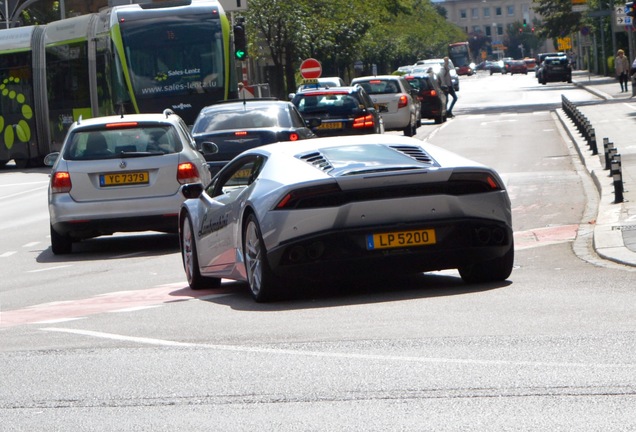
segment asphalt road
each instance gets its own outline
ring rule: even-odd
[[[464,285],[455,270],[409,277],[396,272],[370,285],[326,286],[280,303],[255,304],[243,284],[226,282],[221,289],[194,293],[187,288],[175,236],[150,234],[124,235],[87,241],[70,256],[56,258],[49,249],[45,170],[18,171],[10,166],[0,172],[0,266],[3,275],[0,284],[0,413],[2,431],[209,431],[300,431],[366,430],[439,431],[636,430],[635,270],[600,259],[593,253],[589,228],[597,207],[595,190],[552,110],[559,108],[562,92],[579,101],[595,97],[572,85],[539,86],[533,76],[479,75],[463,79],[454,118],[441,126],[427,123],[418,130],[419,137],[497,168],[506,183],[512,199],[516,249],[515,268],[509,280],[500,284]]]

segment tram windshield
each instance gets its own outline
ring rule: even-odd
[[[151,98],[159,96],[170,96],[199,93],[209,93],[224,88],[224,55],[222,31],[220,20],[213,17],[197,15],[185,15],[183,16],[170,16],[148,20],[123,20],[120,25],[125,51],[134,91],[137,98]]]

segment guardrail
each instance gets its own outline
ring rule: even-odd
[[[604,153],[601,161],[605,169],[610,171],[609,175],[613,180],[615,203],[620,203],[624,201],[624,187],[622,177],[622,166],[621,157],[613,143],[606,136],[603,140],[603,145]],[[598,149],[595,131],[587,117],[577,107],[562,94],[562,109],[574,124],[578,131],[585,139],[593,155],[598,155]]]

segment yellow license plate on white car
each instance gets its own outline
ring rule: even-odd
[[[423,229],[421,230],[401,231],[382,233],[371,234],[367,235],[367,249],[372,250],[394,248],[402,248],[407,247],[431,245],[436,243],[435,229]]]
[[[148,171],[134,171],[136,172],[114,173],[110,173],[99,175],[100,185],[102,187],[143,184],[149,184],[149,175]]]
[[[341,122],[329,122],[325,123],[321,123],[318,127],[318,129],[342,129],[343,127],[343,123]]]

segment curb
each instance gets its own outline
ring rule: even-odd
[[[574,144],[581,162],[585,167],[595,186],[599,197],[599,203],[593,230],[593,248],[600,257],[627,266],[636,267],[636,254],[626,247],[620,227],[621,214],[623,210],[623,203],[614,203],[614,192],[608,187],[603,187],[603,183],[607,181],[607,173],[603,168],[600,158],[602,154],[596,156],[587,153],[586,144],[570,120],[562,109],[556,109],[556,114],[563,127]],[[591,89],[577,83],[575,84],[601,97],[612,97],[600,91],[595,92]]]

